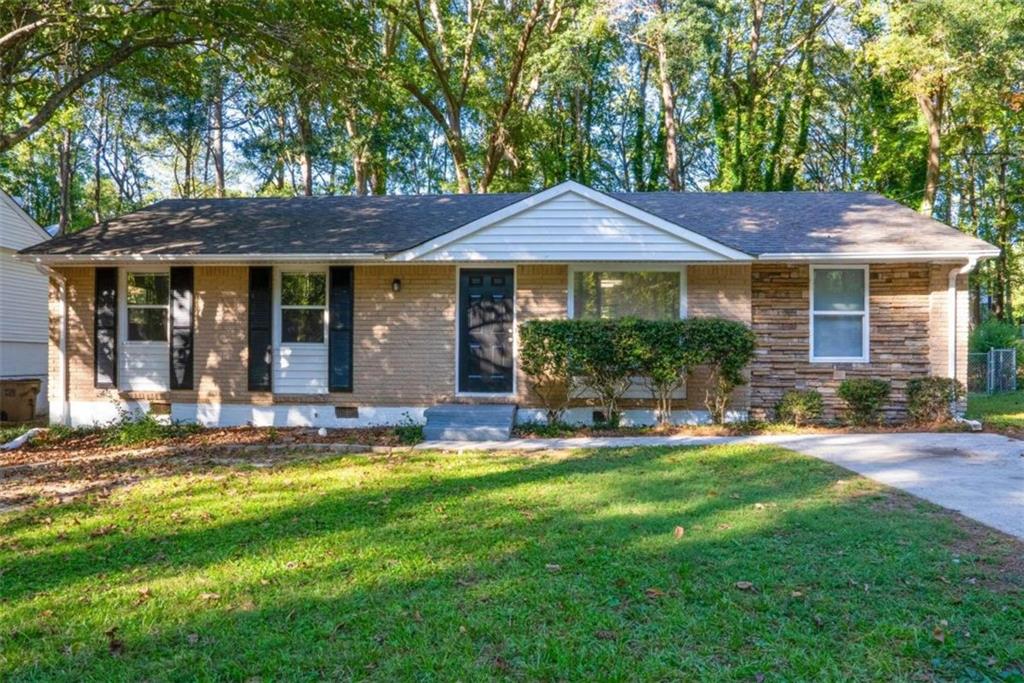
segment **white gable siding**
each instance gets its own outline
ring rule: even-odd
[[[587,261],[724,261],[725,256],[572,192],[568,192],[525,210],[419,257],[419,261],[550,261],[554,262]]]
[[[48,295],[48,279],[31,263],[15,261],[14,252],[46,240],[47,236],[38,225],[34,224],[6,194],[0,191],[0,341],[46,343],[47,339]]]
[[[0,247],[16,251],[32,246],[48,239],[48,235],[23,212],[11,198],[0,190]]]
[[[0,341],[45,343],[47,339],[48,293],[48,279],[38,271],[33,264],[16,261],[11,251],[0,251]]]

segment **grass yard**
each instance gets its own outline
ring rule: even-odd
[[[988,395],[984,394],[970,394],[968,400],[967,417],[981,420],[988,428],[1013,430],[1024,429],[1024,391]]]
[[[531,680],[1024,680],[1024,546],[996,532],[818,461],[778,449],[748,445],[697,449],[631,449],[572,454],[358,456],[277,464],[271,467],[215,466],[149,476],[134,485],[60,505],[45,503],[0,517],[0,679],[5,680],[481,680],[500,678]]]

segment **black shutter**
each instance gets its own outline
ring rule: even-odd
[[[353,348],[353,267],[330,267],[329,322],[329,357],[328,364],[329,390],[333,392],[352,392]]]
[[[194,276],[192,267],[172,267],[170,272],[171,311],[170,364],[170,388],[181,390],[193,389],[194,327],[194,297],[193,293]]]
[[[95,342],[94,383],[97,388],[114,388],[117,384],[117,306],[118,268],[95,268],[95,313],[94,330]]]
[[[271,391],[272,384],[272,267],[249,267],[248,355],[249,359],[248,386],[250,391]]]

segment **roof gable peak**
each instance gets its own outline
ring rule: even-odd
[[[495,255],[487,256],[482,252],[466,249],[466,244],[487,231],[504,231],[499,239],[508,244],[509,252],[506,258],[516,260],[581,260],[582,256],[595,254],[589,247],[595,241],[609,245],[620,239],[633,242],[633,258],[645,260],[672,260],[671,248],[686,245],[683,253],[692,255],[695,260],[750,261],[751,256],[609,195],[572,180],[567,180],[547,189],[535,193],[439,236],[389,257],[395,261],[438,260],[501,260]],[[560,216],[545,214],[545,205],[555,214],[554,203],[567,202],[570,195],[585,202],[576,220],[569,223],[559,222]],[[560,249],[548,250],[542,248],[546,232],[559,233],[561,240],[575,241],[580,245],[578,254],[568,252],[563,243]],[[527,243],[533,238],[537,250],[524,249],[516,237],[521,233]],[[629,259],[630,253],[609,250],[609,258]],[[659,242],[670,249],[662,253],[652,245]],[[604,212],[601,216],[585,215],[589,212]],[[531,218],[524,218],[526,212],[537,213]],[[456,244],[463,244],[461,249],[452,249]],[[566,232],[575,230],[575,236]]]

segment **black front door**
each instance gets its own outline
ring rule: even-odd
[[[510,269],[461,269],[460,274],[458,391],[468,393],[511,393],[513,389],[513,341],[514,271]]]

